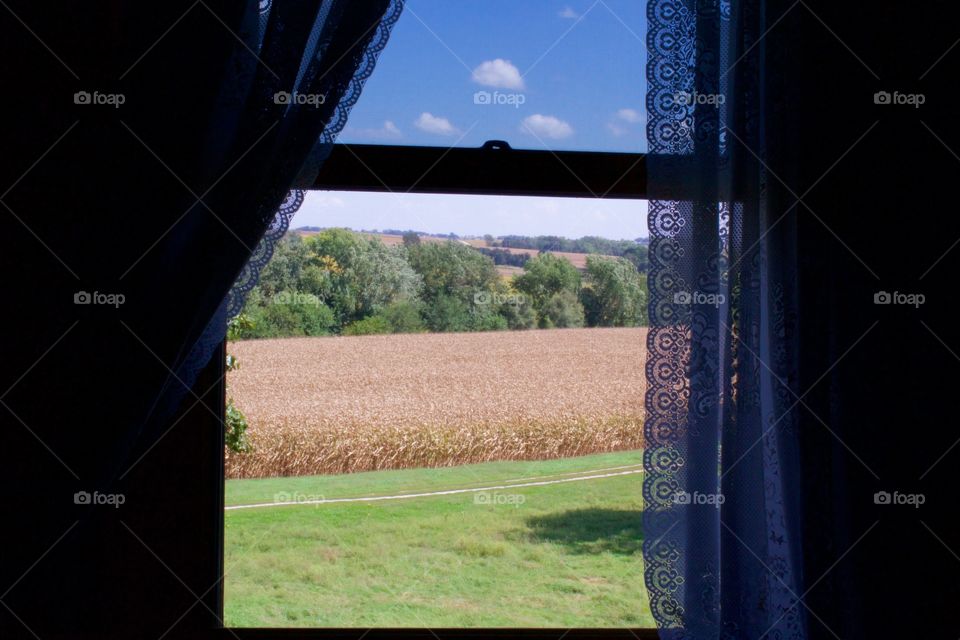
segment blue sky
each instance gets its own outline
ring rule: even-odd
[[[339,140],[356,143],[476,147],[491,139],[507,140],[514,148],[645,152],[644,109],[645,20],[644,3],[633,0],[407,0],[405,9]],[[554,235],[569,237],[596,235],[616,239],[647,236],[645,202],[584,199],[372,194],[311,192],[292,226],[345,226],[355,228],[412,228],[432,233]]]
[[[579,0],[567,3],[550,0],[407,0],[406,7],[339,140],[358,143],[477,146],[490,139],[504,139],[517,148],[644,152],[645,30],[644,3],[633,0]],[[485,104],[476,92],[486,92],[494,104]]]

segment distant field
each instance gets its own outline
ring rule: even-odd
[[[254,453],[227,457],[227,478],[309,475],[418,467],[441,467],[500,460],[540,460],[642,448],[645,329],[591,329],[511,332],[398,335],[246,341],[229,344],[229,352],[239,358],[241,369],[228,374],[229,393],[249,420]]]
[[[557,251],[550,251],[554,255],[566,258],[578,269],[582,270],[586,269],[586,259],[589,254]],[[362,235],[379,238],[386,245],[397,245],[402,244],[403,240],[402,236],[392,234],[368,233]],[[538,256],[540,251],[533,249],[498,247],[512,254],[527,254],[532,258]],[[481,238],[476,238],[457,241],[477,248],[491,248],[487,241]],[[497,268],[501,275],[511,275],[522,272],[519,268],[506,266]],[[421,236],[421,242],[447,242],[446,238],[427,236]],[[319,232],[300,230],[301,235],[314,235]]]

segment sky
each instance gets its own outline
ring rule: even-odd
[[[515,148],[636,152],[645,152],[645,4],[634,0],[409,0],[338,141],[352,143],[477,147],[489,139],[505,140]],[[557,235],[574,238],[589,234],[618,239],[647,237],[646,202],[587,199],[311,192],[291,226],[344,226],[356,229],[394,228],[463,235]]]

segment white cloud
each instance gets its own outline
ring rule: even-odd
[[[335,208],[340,209],[346,206],[346,202],[340,197],[323,192],[319,192],[314,198],[313,203],[320,208]]]
[[[397,127],[393,121],[386,120],[381,128],[371,128],[349,129],[344,133],[362,138],[379,139],[398,139],[403,136],[402,131]]]
[[[635,124],[639,123],[643,121],[643,116],[636,110],[628,108],[618,110],[617,115],[618,118],[628,123]]]
[[[417,128],[428,133],[445,136],[452,136],[457,135],[461,132],[446,118],[435,116],[428,112],[424,112],[414,123]]]
[[[524,81],[517,67],[507,60],[497,58],[497,59],[483,62],[473,71],[472,78],[474,82],[488,87],[518,90],[523,90],[525,86]]]
[[[558,14],[560,18],[571,19],[577,19],[581,16],[569,6],[567,6]]]
[[[540,114],[535,114],[524,119],[521,127],[521,131],[525,131],[540,137],[555,139],[560,139],[569,137],[574,133],[573,129],[568,123],[553,116],[547,116]]]
[[[610,122],[607,126],[610,132],[616,137],[621,137],[629,133],[628,129],[620,125],[615,122]]]

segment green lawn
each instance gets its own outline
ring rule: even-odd
[[[642,473],[572,482],[386,501],[295,505],[226,511],[225,623],[229,626],[367,627],[371,626],[466,627],[624,627],[653,626],[643,584],[641,545]],[[586,471],[641,464],[642,452],[634,451],[551,461],[494,463],[449,468],[376,472],[336,476],[227,481],[227,505],[240,505],[292,499],[329,499],[422,492],[572,478]]]

